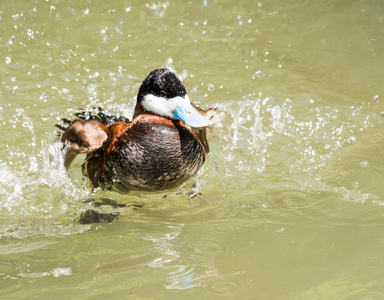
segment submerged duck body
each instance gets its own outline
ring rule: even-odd
[[[215,116],[215,110],[211,109],[204,111],[193,106],[190,102],[184,86],[175,74],[164,68],[151,72],[142,84],[139,90],[134,116],[132,122],[89,120],[75,120],[66,129],[60,140],[68,145],[65,161],[67,168],[76,155],[82,153],[87,154],[83,169],[84,174],[89,178],[93,186],[124,193],[134,190],[151,191],[157,191],[177,187],[197,173],[204,163],[208,145],[206,138],[206,127],[214,124],[209,119]]]

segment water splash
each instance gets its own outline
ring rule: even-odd
[[[217,105],[219,110],[226,114],[223,128],[216,130],[217,138],[211,141],[215,166],[205,167],[199,174],[207,183],[216,182],[213,176],[220,178],[212,191],[204,187],[203,194],[215,194],[219,185],[225,186],[223,193],[228,189],[237,190],[247,188],[254,191],[256,187],[261,191],[277,184],[299,190],[316,191],[331,191],[340,194],[341,198],[353,201],[377,201],[374,195],[361,192],[356,188],[338,185],[329,181],[335,176],[333,166],[343,158],[344,151],[360,141],[364,133],[382,123],[382,117],[362,107],[346,106],[338,108],[317,104],[311,99],[297,101],[289,98],[281,99],[250,95],[239,101],[231,101]],[[8,160],[0,161],[0,196],[3,200],[0,204],[0,218],[8,218],[12,216],[26,216],[38,219],[53,220],[76,210],[80,203],[95,196],[86,183],[82,181],[82,177],[67,172],[63,165],[62,145],[54,140],[53,134],[41,140],[39,146],[33,119],[23,109],[18,108],[15,115],[7,121],[13,126],[20,124],[29,131],[29,142],[24,150],[8,150]],[[131,117],[132,109],[123,104],[107,104],[107,109],[112,112],[117,111],[124,116]],[[364,161],[358,164],[365,167]],[[179,197],[175,192],[173,198]]]
[[[162,18],[165,16],[166,9],[169,7],[169,1],[163,1],[165,2],[160,2],[154,3],[153,1],[150,5],[148,2],[145,6],[157,16],[157,17]]]
[[[242,189],[246,186],[252,188],[278,182],[283,185],[293,186],[297,189],[312,191],[336,191],[343,198],[354,201],[358,198],[363,202],[369,199],[377,199],[373,194],[360,193],[355,189],[345,187],[335,186],[329,183],[329,179],[338,175],[337,164],[344,157],[346,152],[364,139],[365,133],[380,125],[383,121],[379,114],[361,106],[352,106],[334,107],[318,104],[312,99],[303,100],[283,99],[257,97],[249,95],[240,101],[231,101],[219,106],[219,110],[225,111],[226,116],[224,129],[219,134],[221,147],[217,164],[223,165],[225,177],[243,179],[240,183],[233,183],[223,178],[222,183],[229,188]]]
[[[0,164],[0,197],[4,200],[0,202],[0,217],[5,217],[23,215],[31,216],[33,215],[37,218],[51,218],[67,212],[76,202],[89,196],[88,190],[75,184],[68,175],[68,173],[63,164],[63,146],[60,142],[52,143],[45,141],[41,141],[41,148],[37,150],[34,137],[32,141],[29,154],[25,154],[26,163],[22,166],[4,162]],[[23,124],[29,128],[33,136],[33,126],[29,119],[25,117]]]

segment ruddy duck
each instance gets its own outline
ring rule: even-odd
[[[197,173],[205,161],[205,155],[209,150],[206,135],[207,127],[220,124],[220,118],[214,109],[203,110],[191,104],[185,87],[175,74],[166,69],[159,69],[151,72],[143,82],[139,90],[132,122],[104,116],[94,119],[87,119],[83,114],[83,119],[77,119],[70,123],[61,136],[61,141],[67,145],[68,149],[65,156],[65,164],[67,168],[77,154],[87,154],[83,167],[83,172],[90,180],[93,186],[122,193],[126,193],[133,190],[150,191],[157,191],[177,187]]]

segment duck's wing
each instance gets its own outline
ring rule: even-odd
[[[107,126],[114,123],[121,122],[130,123],[130,120],[124,116],[119,115],[115,115],[99,107],[97,108],[94,107],[93,109],[80,109],[78,112],[74,114],[77,118],[85,121],[92,120],[96,120],[102,124]],[[59,128],[60,130],[65,131],[73,121],[63,118],[59,124],[55,124],[55,127]],[[62,133],[57,133],[60,135]]]
[[[104,125],[109,125],[113,123],[121,122],[130,123],[130,120],[124,116],[118,115],[113,114],[108,111],[101,109],[103,108],[97,107],[99,108],[93,108],[93,110],[90,110],[82,109],[77,113],[75,113],[75,117],[76,115],[79,119],[86,120],[95,120],[99,122]]]
[[[64,133],[61,135],[60,140],[68,146],[68,150],[65,155],[64,162],[65,167],[68,168],[70,164],[77,154],[88,154],[93,153],[100,149],[106,141],[108,136],[104,125],[97,121],[93,120],[86,121],[79,119],[77,119],[70,124],[66,129]]]
[[[204,110],[198,107],[194,104],[192,102],[192,105],[199,113],[207,118],[212,121],[211,125],[207,127],[193,127],[192,129],[193,131],[197,136],[200,141],[203,145],[206,153],[210,152],[209,148],[208,139],[208,135],[213,135],[213,128],[217,127],[221,127],[223,126],[221,122],[224,118],[224,114],[222,113],[218,113],[215,109],[211,108],[207,110]]]
[[[67,119],[62,119],[60,124],[55,124],[55,126],[64,132],[58,132],[61,141],[68,145],[68,150],[65,155],[64,164],[67,169],[77,154],[83,153],[88,154],[95,152],[100,149],[107,140],[106,127],[114,123],[121,122],[130,123],[129,119],[123,116],[114,115],[109,112],[98,107],[90,110],[82,109],[78,112],[74,114],[78,119],[71,121]]]

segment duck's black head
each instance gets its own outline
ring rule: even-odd
[[[166,99],[170,99],[179,96],[184,98],[187,93],[185,87],[176,75],[172,72],[167,69],[158,69],[151,72],[143,82],[139,90],[137,100],[139,103],[143,101],[147,95],[152,95],[157,97],[161,97]]]
[[[135,117],[139,112],[141,107],[147,112],[170,119],[178,119],[183,121],[188,125],[192,127],[201,127],[210,125],[212,121],[210,121],[195,110],[191,104],[185,88],[181,81],[177,77],[174,73],[166,69],[159,69],[151,72],[143,82],[139,90],[135,112]]]

